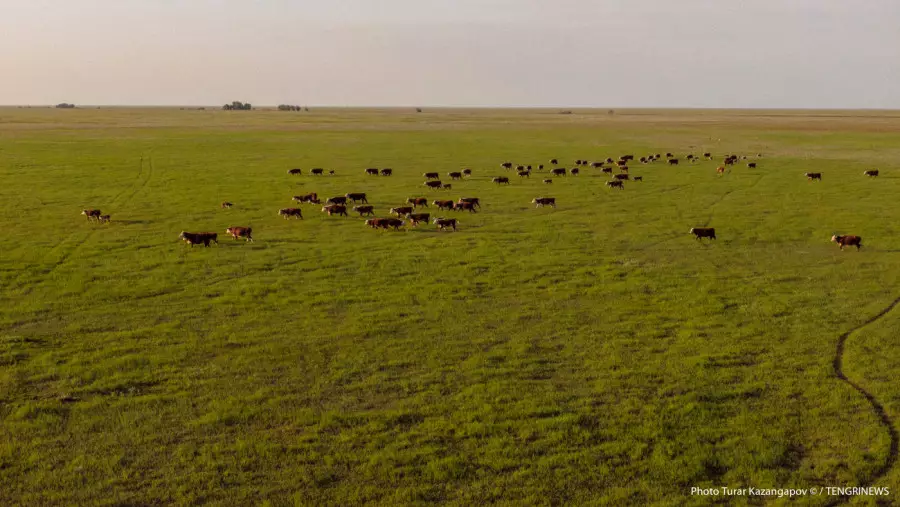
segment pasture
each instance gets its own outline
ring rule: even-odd
[[[705,505],[716,499],[688,495],[692,486],[768,487],[889,486],[900,494],[895,428],[900,416],[899,312],[889,310],[900,293],[900,115],[886,112],[644,111],[451,110],[194,111],[171,109],[0,109],[0,223],[5,236],[0,255],[0,505],[133,504],[401,505],[446,502],[459,505],[500,504]],[[433,225],[374,231],[358,215],[328,217],[315,205],[293,203],[290,197],[311,192],[327,197],[365,191],[379,218],[411,197],[435,199],[481,198],[479,213],[419,210],[460,220],[458,231],[440,231]],[[577,160],[668,152],[682,157],[680,165],[629,163],[642,182],[626,181],[622,190],[606,187],[610,176],[590,167],[545,185],[551,157],[570,169]],[[177,238],[181,231],[218,232],[218,245],[191,247]],[[833,234],[859,234],[864,247],[838,250]],[[729,153],[751,156],[721,176],[715,169]],[[499,167],[504,161],[536,165],[530,179]],[[422,173],[436,171],[452,190],[426,189]],[[227,237],[225,227],[253,227],[253,243]],[[112,216],[108,224],[89,223],[80,212],[95,207]],[[697,241],[690,228],[714,226],[718,239]],[[841,370],[883,410],[834,372],[839,343]],[[284,220],[278,210],[301,206],[303,220]],[[451,183],[445,174],[471,167],[473,177]],[[713,152],[713,161],[686,162],[683,155]],[[366,176],[365,168],[393,168],[393,176]],[[825,505],[829,497],[797,498],[800,505]],[[536,197],[555,197],[557,207],[531,205]],[[806,172],[822,172],[822,181],[807,181]],[[490,182],[496,176],[510,177],[509,186]]]

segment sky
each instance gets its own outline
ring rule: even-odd
[[[0,0],[0,105],[75,103],[89,105],[216,105],[238,100],[260,105],[292,104],[314,106],[823,108],[900,109],[900,0]]]

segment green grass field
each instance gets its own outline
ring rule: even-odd
[[[487,111],[314,110],[310,113],[194,111],[171,109],[0,109],[0,222],[5,234],[0,267],[0,505],[96,505],[199,504],[223,505],[482,504],[696,505],[787,501],[689,496],[691,486],[810,488],[878,484],[900,495],[900,474],[890,430],[900,418],[900,311],[871,320],[900,297],[900,115],[886,112],[688,111]],[[304,205],[304,220],[282,220],[276,212],[307,191],[329,196],[366,191],[380,218],[410,197],[481,197],[481,213],[426,212],[460,218],[458,232],[440,232],[432,224],[400,232],[371,230],[357,217],[325,217],[318,206]],[[499,168],[502,161],[531,164],[647,154],[671,151],[681,156],[711,151],[715,160],[669,168],[662,163],[630,166],[646,181],[611,190],[597,168],[544,185],[540,174],[524,180]],[[422,173],[455,171],[470,166],[475,175],[445,191],[424,189]],[[191,248],[177,237],[182,230],[219,232],[219,246]],[[849,331],[842,360],[845,375],[883,407],[884,414],[833,370],[839,337]],[[721,178],[714,169],[726,153],[750,154],[759,168],[740,165]],[[831,234],[860,234],[864,247],[840,251]],[[93,206],[113,215],[109,225],[90,224],[79,212]],[[253,244],[225,237],[228,226],[252,226]],[[716,228],[718,240],[698,242],[688,230],[705,224]],[[823,505],[838,498],[811,496],[794,499],[798,505]],[[533,208],[533,197],[556,196],[558,208]],[[367,167],[393,167],[393,177],[365,176]],[[336,170],[335,176],[309,177],[312,166]],[[513,184],[498,188],[490,178],[509,174]],[[823,182],[807,182],[806,171],[823,172]],[[875,497],[855,497],[850,504],[874,505]],[[861,174],[874,167],[882,172],[875,180]]]

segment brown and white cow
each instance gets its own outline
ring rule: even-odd
[[[320,211],[325,212],[329,215],[327,216],[332,216],[336,214],[339,215],[348,216],[345,205],[337,204],[330,204],[325,206]]]
[[[392,174],[392,169],[388,168],[386,168],[381,170],[381,175],[384,176],[391,176]]]
[[[614,177],[617,180],[626,181],[624,180],[629,180],[629,176],[630,175],[622,173],[624,174],[615,174]]]
[[[441,188],[442,184],[443,183],[439,180],[435,181],[428,181],[423,184],[425,186],[433,189],[437,189]]]
[[[723,166],[720,166],[716,168],[716,173],[720,175],[725,174],[726,170],[727,169]]]
[[[464,169],[462,172],[463,175],[468,177],[472,175],[472,170],[470,169]]]
[[[556,206],[555,202],[555,198],[551,197],[540,197],[533,199],[532,204],[536,204],[536,207],[550,206],[555,208]]]
[[[302,203],[320,204],[320,200],[318,198],[316,193],[311,193],[306,195],[300,196],[295,196],[291,199],[297,202]]]
[[[406,202],[408,203],[406,204],[412,204],[414,208],[419,206],[428,207],[427,198],[423,197],[419,197],[417,198],[408,198]]]
[[[367,215],[374,216],[374,207],[371,205],[366,205],[364,206],[353,206],[352,210],[359,213],[361,217]]]
[[[397,207],[389,209],[389,214],[396,215],[399,217],[403,216],[407,214],[415,212],[415,208],[411,206],[404,206],[402,207]]]
[[[528,170],[524,170],[522,171],[518,171],[518,173],[517,173],[519,177],[529,177],[530,179],[530,171]]]
[[[98,218],[98,222],[101,223],[109,223],[111,219],[111,215],[107,215],[109,214],[105,215],[100,215]]]
[[[606,186],[610,187],[611,188],[617,188],[622,189],[624,188],[623,183],[621,180],[613,180],[615,181],[610,181],[606,182]]]
[[[818,180],[822,181],[822,173],[811,173],[807,172],[809,173],[805,173],[805,175],[808,179],[808,181]]]
[[[571,175],[576,176],[579,174],[580,170],[577,168],[572,168],[570,171]]]
[[[452,180],[458,180],[462,179],[462,173],[460,172],[449,172],[448,175],[451,179]]]
[[[502,184],[504,183],[508,185],[510,182],[508,177],[494,177],[492,180],[493,183]]]
[[[311,170],[311,174],[314,175],[323,175],[324,171],[324,169],[320,168],[315,168]]]
[[[636,182],[639,181],[643,182],[643,177],[641,176],[636,176],[631,179]]]
[[[452,185],[450,184],[442,184],[441,189],[446,190],[450,190],[452,189]]]
[[[228,209],[232,207],[233,205],[233,203],[225,201],[221,205],[222,209]]]
[[[86,216],[89,221],[98,219],[102,214],[101,210],[97,209],[84,209],[81,214]]]
[[[346,198],[354,203],[359,202],[368,203],[366,196],[366,193],[349,193],[345,195]]]
[[[468,210],[471,213],[476,213],[475,203],[469,202],[457,202],[454,206],[453,210],[456,211]]]
[[[877,170],[866,170],[864,173],[864,175],[871,177],[876,177],[879,175],[879,171]]]
[[[508,170],[512,169],[513,164],[510,162],[505,162],[501,164],[501,167]]]
[[[694,235],[699,240],[704,237],[713,240],[717,239],[715,233],[715,229],[708,227],[694,227],[696,228],[691,228],[690,233]]]
[[[300,169],[291,169],[286,172],[291,175],[300,175],[302,174],[302,170]]]
[[[252,229],[249,227],[230,227],[226,229],[226,232],[232,236],[235,241],[239,238],[244,238],[249,242],[253,242],[252,235]]]
[[[551,179],[544,179],[543,182],[545,184],[552,184],[553,180]]]
[[[288,219],[292,217],[302,219],[302,210],[299,208],[285,208],[280,210],[278,214],[284,218],[284,219]]]
[[[418,225],[421,221],[427,223],[430,218],[430,213],[412,213],[406,215],[407,219],[410,221],[410,225],[414,227]]]
[[[613,170],[612,167],[604,167],[601,169],[602,173],[607,173],[612,174]]]
[[[336,197],[329,198],[325,203],[326,205],[331,204],[347,205],[348,199],[346,196],[334,196]]]
[[[432,224],[438,225],[440,230],[444,230],[446,228],[451,227],[455,232],[457,229],[457,225],[460,223],[454,218],[435,218]]]
[[[476,197],[465,197],[460,199],[457,201],[461,203],[464,202],[473,203],[473,205],[479,208],[481,208],[480,201],[480,199]]]
[[[675,158],[672,158],[668,159],[668,164],[671,165],[678,165],[679,163],[679,159]]]
[[[379,174],[379,170],[376,168],[367,168],[365,171],[367,175],[373,175],[377,176]]]
[[[440,178],[439,173],[435,172],[427,172],[423,174],[423,177],[427,180],[435,179],[436,180]]]
[[[455,203],[451,200],[436,200],[431,203],[440,209],[452,210]]]
[[[550,173],[554,176],[566,176],[567,172],[567,169],[563,168],[554,168]]]
[[[747,167],[752,169],[753,168],[757,168],[757,163],[753,162],[751,162],[747,164]]]
[[[861,237],[852,235],[833,235],[831,241],[839,244],[842,251],[845,246],[856,246],[858,250],[861,248]]]

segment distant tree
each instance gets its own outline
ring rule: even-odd
[[[61,103],[55,106],[56,108],[60,108],[67,109],[75,108],[75,104]]]
[[[239,101],[234,101],[230,104],[223,105],[223,110],[251,110],[253,106],[249,103],[243,103]]]
[[[421,113],[422,111],[422,109],[417,107],[416,110],[417,113]]]

